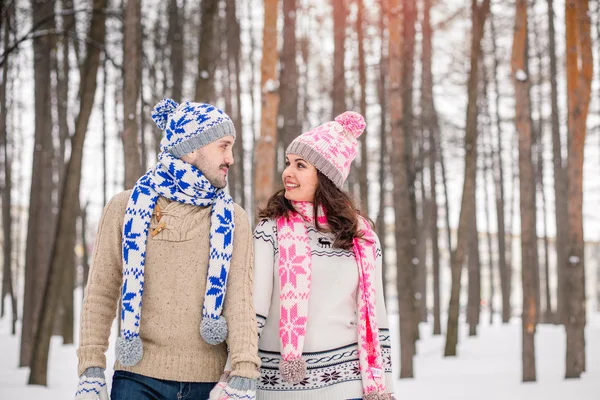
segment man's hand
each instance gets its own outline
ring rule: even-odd
[[[75,396],[75,400],[109,400],[109,398],[106,383],[104,376],[104,372],[101,368],[93,367],[94,368],[89,368],[80,376],[77,390]]]

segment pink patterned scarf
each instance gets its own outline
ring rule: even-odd
[[[294,202],[293,205],[297,212],[291,214],[287,217],[280,217],[277,221],[278,239],[280,256],[279,260],[280,296],[280,334],[282,361],[280,367],[281,374],[287,382],[298,383],[305,377],[306,365],[302,357],[308,313],[308,302],[310,294],[312,261],[310,244],[305,222],[314,224],[314,210],[312,202]],[[374,281],[377,245],[376,236],[367,221],[359,216],[359,223],[364,237],[354,239],[353,252],[358,264],[359,281],[357,307],[359,318],[357,322],[359,354],[359,361],[363,386],[364,399],[373,400],[392,398],[386,392],[380,344],[378,338],[378,330],[375,312],[376,306],[376,297]],[[327,228],[327,219],[322,208],[318,212],[318,224],[322,227]]]

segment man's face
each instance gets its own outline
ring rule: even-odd
[[[226,136],[181,157],[181,160],[193,165],[202,171],[205,176],[212,185],[217,188],[224,188],[227,184],[227,176],[229,168],[234,162],[233,153],[233,147],[235,140],[233,136]]]

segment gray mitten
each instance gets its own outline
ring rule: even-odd
[[[236,376],[225,377],[224,373],[219,382],[211,392],[210,395],[209,400],[238,400],[242,399],[247,400],[254,400],[256,397],[256,388],[257,384],[256,380],[248,378]],[[227,382],[222,381],[224,376]]]

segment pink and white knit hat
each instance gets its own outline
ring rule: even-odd
[[[357,112],[347,111],[336,117],[333,121],[327,122],[297,137],[287,148],[286,154],[294,154],[300,156],[313,165],[333,182],[338,188],[343,189],[343,185],[350,171],[350,167],[358,152],[358,143],[357,138],[364,132],[366,125],[364,117]]]

